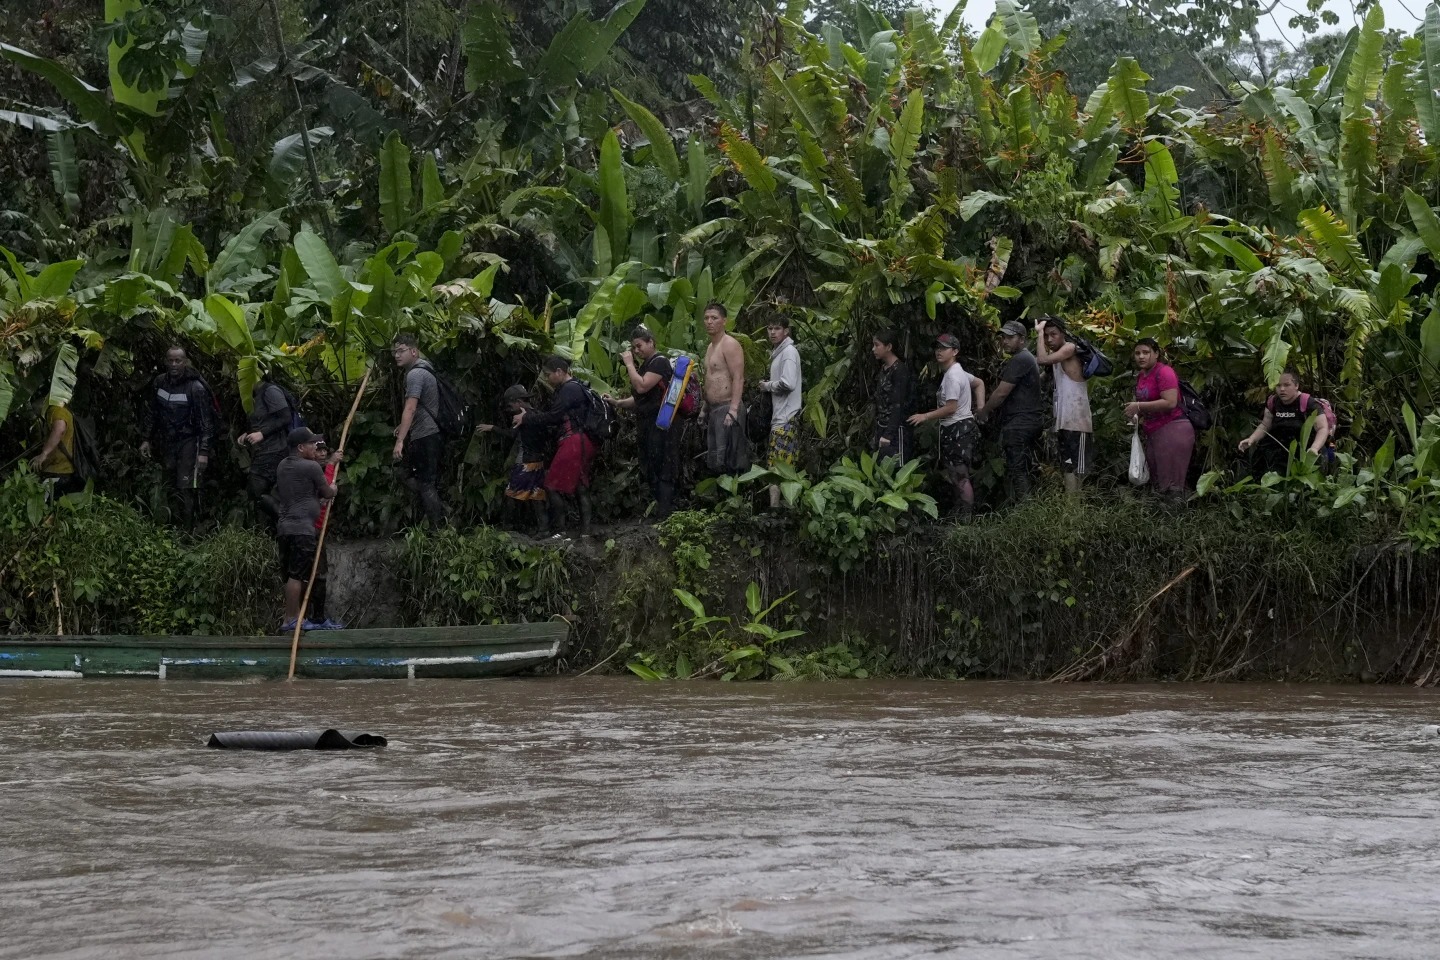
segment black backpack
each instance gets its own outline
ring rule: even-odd
[[[604,444],[619,434],[620,423],[613,410],[589,385],[582,382],[580,384],[585,396],[586,403],[581,430],[597,445]]]
[[[65,453],[63,444],[55,450],[70,462],[75,476],[84,481],[97,480],[100,475],[100,456],[93,432],[87,421],[83,421],[72,413],[71,422],[74,429],[74,436],[71,443],[72,455]]]
[[[1194,387],[1187,380],[1179,380],[1180,401],[1185,415],[1190,421],[1196,431],[1202,431],[1210,429],[1213,425],[1213,416]]]
[[[283,385],[274,384],[280,389],[291,412],[291,422],[290,427],[291,431],[308,426],[300,410],[299,401],[291,391]]]
[[[435,379],[437,387],[437,410],[428,410],[445,439],[455,439],[467,436],[472,432],[472,407],[449,380],[439,374],[428,361],[421,361],[423,368],[429,371]]]
[[[1082,377],[1087,380],[1096,376],[1108,376],[1112,374],[1114,369],[1113,364],[1104,354],[1089,341],[1084,338],[1076,336],[1070,337],[1076,348],[1076,355],[1082,365]]]

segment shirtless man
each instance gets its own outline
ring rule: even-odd
[[[711,302],[704,311],[704,324],[711,343],[706,349],[703,391],[706,409],[707,465],[714,474],[733,474],[747,471],[750,465],[750,451],[745,429],[745,412],[743,404],[744,356],[740,343],[725,332],[727,321],[727,309],[719,302]]]

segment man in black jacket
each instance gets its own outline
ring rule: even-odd
[[[152,381],[148,397],[142,407],[142,434],[147,438],[140,446],[141,455],[147,457],[155,450],[164,465],[165,482],[171,491],[177,517],[185,527],[193,527],[200,505],[200,490],[203,474],[209,462],[216,427],[212,394],[203,379],[189,364],[185,349],[177,345],[169,348],[165,360],[165,370]]]
[[[247,489],[256,505],[261,522],[268,532],[274,535],[279,511],[273,494],[278,466],[287,454],[287,435],[295,425],[296,411],[286,390],[266,376],[253,387],[249,432],[239,435],[237,443],[250,447],[251,462],[247,472]]]
[[[877,379],[875,425],[871,448],[878,460],[895,457],[900,465],[907,462],[913,452],[913,432],[907,420],[914,411],[914,379],[911,370],[897,352],[899,334],[891,328],[876,333],[872,343],[872,354],[882,365]]]

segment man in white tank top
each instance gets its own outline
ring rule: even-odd
[[[1089,472],[1093,432],[1093,423],[1086,382],[1075,344],[1067,339],[1063,321],[1055,317],[1043,317],[1036,321],[1037,339],[1037,362],[1051,370],[1054,382],[1054,427],[1066,493],[1079,493],[1081,478]]]

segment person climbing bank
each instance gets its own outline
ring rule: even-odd
[[[1312,425],[1308,452],[1320,456],[1330,438],[1329,421],[1320,402],[1301,390],[1298,373],[1288,367],[1278,379],[1274,392],[1268,399],[1260,423],[1252,433],[1239,442],[1241,453],[1253,450],[1253,468],[1257,479],[1268,472],[1286,473],[1292,448],[1299,454],[1306,424]]]

